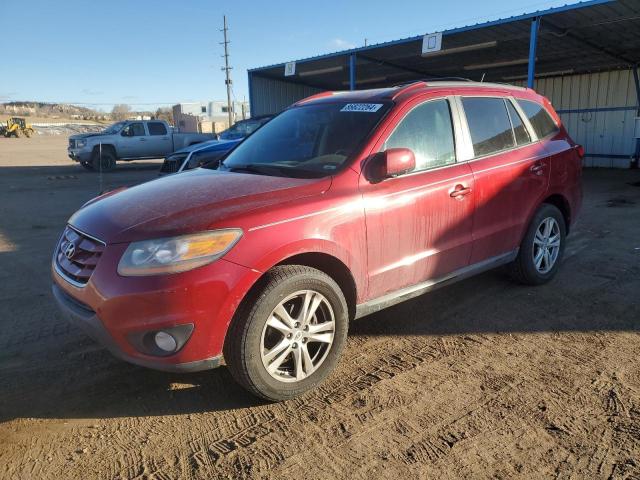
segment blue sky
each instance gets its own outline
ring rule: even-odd
[[[235,99],[241,100],[247,95],[247,69],[363,45],[365,37],[370,44],[509,16],[565,4],[568,0],[455,0],[443,1],[425,0],[311,1],[289,1],[147,0],[82,1],[78,0],[31,0],[12,2],[11,9],[3,8],[2,39],[16,39],[17,48],[4,48],[0,62],[0,101],[29,100],[93,104],[108,111],[113,103],[129,103],[136,109],[149,109],[156,106],[143,104],[170,104],[181,101],[224,99],[225,95],[222,50],[222,15],[227,14],[230,31],[230,50]]]

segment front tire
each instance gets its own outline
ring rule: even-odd
[[[521,244],[517,258],[510,266],[510,273],[518,282],[529,285],[539,285],[549,282],[557,273],[564,252],[566,236],[566,225],[564,217],[558,208],[550,204],[542,204],[533,216],[525,236]]]
[[[313,388],[324,380],[336,366],[346,340],[348,325],[348,310],[345,298],[337,283],[330,277],[317,269],[296,265],[285,265],[276,267],[267,272],[255,290],[243,303],[236,314],[228,332],[224,350],[225,359],[232,375],[239,384],[254,394],[271,401],[280,401],[295,397]]]
[[[99,149],[94,150],[91,161],[93,168],[93,170],[106,172],[114,170],[116,166],[116,159],[114,154],[111,149],[107,149],[103,148],[101,153]]]

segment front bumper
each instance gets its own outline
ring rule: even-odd
[[[91,151],[85,151],[78,149],[73,149],[69,148],[67,149],[69,158],[77,162],[88,162],[90,159],[91,155]]]
[[[219,364],[228,327],[241,300],[260,275],[258,271],[220,259],[208,265],[189,271],[175,274],[140,277],[122,277],[117,272],[117,264],[128,244],[107,244],[88,282],[83,285],[75,285],[56,271],[55,258],[52,265],[53,293],[59,305],[66,314],[92,337],[109,349],[115,356],[132,363],[160,370],[173,371],[192,371],[211,368]],[[165,331],[187,324],[193,325],[193,329],[183,346],[173,353],[162,357],[140,347],[138,340],[150,332]]]
[[[76,301],[62,290],[55,282],[52,286],[52,293],[59,307],[67,316],[70,321],[81,329],[94,340],[109,350],[111,354],[120,359],[130,363],[153,369],[171,372],[195,372],[219,367],[222,356],[217,356],[201,360],[174,364],[132,356],[123,351],[106,329],[94,311]]]

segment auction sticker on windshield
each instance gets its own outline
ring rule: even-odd
[[[360,103],[351,103],[346,105],[339,111],[344,112],[359,112],[370,113],[377,112],[384,104]]]

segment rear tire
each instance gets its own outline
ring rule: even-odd
[[[556,275],[564,253],[566,234],[566,224],[562,214],[558,208],[550,204],[542,204],[535,213],[520,246],[519,252],[515,261],[509,265],[510,274],[516,281],[528,285],[540,285],[548,282]]]
[[[227,334],[223,355],[234,379],[251,393],[271,401],[280,401],[295,397],[317,386],[331,373],[337,363],[345,343],[348,329],[348,309],[344,295],[333,279],[317,269],[296,265],[277,266],[266,273],[252,293],[243,301],[234,318]]]
[[[101,154],[99,149],[94,150],[91,163],[93,167],[93,170],[106,172],[114,170],[116,166],[116,159],[111,149],[107,149],[103,148]]]

